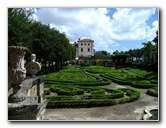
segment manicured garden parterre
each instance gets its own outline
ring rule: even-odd
[[[112,88],[103,88],[108,85],[109,85],[113,82],[124,85],[129,85],[135,88],[142,88],[147,89],[147,94],[158,97],[158,74],[153,72],[148,72],[143,70],[137,69],[118,69],[108,68],[101,66],[89,66],[85,67],[77,66],[69,66],[64,69],[56,73],[47,74],[42,76],[45,80],[45,93],[47,100],[48,98],[48,103],[47,107],[51,108],[74,107],[88,107],[105,106],[109,106],[124,103],[131,102],[138,99],[140,96],[140,92],[135,89],[123,88],[114,89]]]

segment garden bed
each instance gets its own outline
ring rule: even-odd
[[[64,107],[62,108],[75,107],[90,107],[109,106],[124,103],[131,102],[138,99],[140,96],[140,92],[136,91],[136,90],[124,88],[122,89],[110,89],[98,87],[84,87],[72,85],[69,86],[71,87],[67,87],[64,85],[52,85],[50,89],[58,94],[57,96],[46,96],[47,100],[48,98],[48,103],[47,108],[59,108]],[[54,88],[55,90],[51,89]]]
[[[110,85],[112,81],[119,84],[125,85],[129,85],[133,87],[140,88],[145,88],[149,89],[153,87],[156,87],[158,82],[154,79],[145,80],[145,77],[140,75],[140,74],[133,73],[133,74],[124,69],[117,69],[107,68],[100,66],[87,66],[89,67],[85,67],[67,68],[58,72],[43,76],[45,79],[45,87],[50,88],[46,90],[45,91],[46,97],[48,100],[48,108],[71,107],[90,107],[105,106],[109,106],[124,103],[131,102],[138,99],[140,96],[140,92],[137,91],[132,89],[127,88],[115,89],[108,88],[104,88],[105,85]],[[152,90],[148,90],[147,94],[155,95],[157,94],[152,94]],[[144,74],[147,76],[147,73]],[[148,75],[149,77],[150,79],[150,75]]]

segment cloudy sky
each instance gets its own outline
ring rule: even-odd
[[[51,27],[54,27],[61,32],[64,32],[71,43],[72,43],[78,40],[78,38],[88,38],[94,40],[94,47],[96,51],[104,50],[112,54],[114,50],[123,51],[127,51],[130,49],[142,48],[143,47],[142,43],[150,41],[156,36],[156,32],[158,29],[158,8],[37,8],[35,12],[34,18],[38,21],[42,22],[44,24],[50,24]]]

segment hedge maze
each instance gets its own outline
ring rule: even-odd
[[[140,92],[135,89],[123,88],[114,89],[112,88],[105,88],[105,86],[109,85],[113,82],[123,85],[129,85],[135,88],[143,88],[148,89],[147,94],[158,97],[158,80],[153,78],[157,78],[156,74],[148,72],[142,71],[143,72],[141,75],[141,70],[125,69],[115,69],[107,68],[100,66],[93,66],[81,67],[77,66],[75,67],[68,67],[56,73],[41,76],[45,78],[45,93],[47,100],[48,98],[48,103],[47,107],[49,108],[53,108],[76,107],[78,108],[83,107],[91,107],[104,106],[108,106],[125,103],[130,102],[137,100],[140,96]],[[153,77],[152,75],[148,74],[153,74]]]

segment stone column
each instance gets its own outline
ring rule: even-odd
[[[26,69],[24,67],[24,58],[25,52],[27,49],[26,47],[16,46],[9,46],[8,50],[9,54],[9,60],[10,60],[8,72],[8,89],[13,88],[13,93],[12,95],[16,94],[21,85],[22,81],[25,79],[26,75]]]

